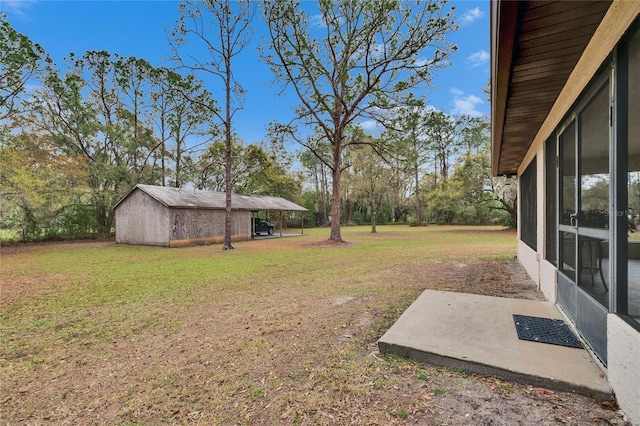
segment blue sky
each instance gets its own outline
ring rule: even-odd
[[[66,57],[72,52],[80,56],[89,50],[104,50],[124,56],[134,56],[148,60],[152,65],[171,67],[176,65],[166,60],[170,55],[165,28],[172,28],[178,17],[177,1],[167,0],[123,1],[100,1],[0,0],[0,11],[5,13],[14,28],[45,48],[57,65],[62,68]],[[423,91],[428,103],[450,114],[488,115],[489,106],[482,90],[489,78],[489,1],[450,1],[447,7],[456,6],[456,21],[460,28],[448,38],[457,45],[458,49],[451,58],[452,65],[433,74],[435,87]],[[267,124],[273,120],[287,122],[293,117],[292,109],[297,103],[296,95],[276,96],[281,87],[272,85],[273,76],[267,67],[260,61],[255,46],[248,46],[236,64],[236,77],[247,91],[244,110],[238,112],[235,124],[236,131],[246,144],[265,140]],[[263,43],[260,34],[262,23],[256,20],[254,44]]]

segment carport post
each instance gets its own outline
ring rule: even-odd
[[[283,213],[282,211],[278,212],[280,213],[280,237],[282,237],[283,236],[282,232],[283,226]]]

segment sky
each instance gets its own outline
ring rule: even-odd
[[[171,56],[166,32],[173,27],[178,17],[178,2],[171,0],[118,1],[80,0],[66,1],[44,0],[0,0],[0,12],[6,14],[9,22],[15,29],[43,47],[60,69],[64,67],[64,59],[72,52],[79,56],[90,50],[105,50],[113,54],[143,58],[155,66],[172,67],[176,64],[168,60]],[[489,1],[449,1],[447,8],[454,6],[459,29],[447,38],[459,47],[450,59],[453,65],[436,71],[433,76],[434,88],[422,88],[418,94],[426,97],[428,104],[451,115],[469,114],[473,116],[488,115],[490,107],[482,90],[489,78]],[[266,139],[267,125],[272,121],[288,122],[294,116],[293,109],[299,102],[294,94],[278,95],[282,86],[273,83],[273,74],[258,57],[257,44],[264,44],[261,34],[265,25],[257,19],[252,46],[247,47],[234,65],[236,77],[247,92],[243,110],[237,113],[234,128],[245,143],[256,143]],[[365,130],[377,133],[370,123],[361,122]]]

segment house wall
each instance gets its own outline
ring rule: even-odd
[[[550,263],[545,260],[541,260],[539,264],[540,269],[539,288],[543,293],[547,300],[553,303],[557,303],[557,293],[556,289],[557,283],[557,270],[556,266]]]
[[[183,246],[196,244],[219,243],[224,241],[225,227],[225,210],[201,209],[193,209],[179,208],[181,209],[171,209],[169,245],[173,247]],[[247,240],[251,238],[251,212],[245,211],[232,211],[232,241]]]
[[[522,221],[522,215],[520,214],[523,210],[522,202],[524,198],[522,191],[522,181],[520,177],[526,168],[519,174],[518,184],[517,211],[519,212],[518,217],[518,233],[517,254],[518,258],[532,280],[539,286],[540,281],[539,276],[539,256],[538,252],[522,241],[522,237],[521,233],[523,228]],[[536,207],[538,213],[537,218],[536,241],[535,241],[538,251],[542,246],[540,236],[541,221],[539,213],[542,203],[539,196],[543,187],[540,182],[540,177],[544,174],[536,169],[536,196],[537,200]],[[542,161],[537,161],[537,166],[541,165]]]
[[[544,155],[544,147],[540,145],[536,149],[537,163],[537,214],[538,218],[537,235],[537,250],[533,250],[526,244],[521,241],[519,231],[518,236],[517,255],[519,260],[529,275],[548,300],[554,303],[557,301],[556,284],[556,276],[557,268],[552,264],[545,260],[544,253],[544,249],[546,246],[546,236],[545,231],[546,227],[545,200],[544,198],[546,186],[544,168],[545,168]],[[518,196],[519,200],[523,197]],[[519,230],[522,228],[518,226]],[[518,208],[520,212],[520,206]]]
[[[538,257],[538,253],[531,248],[526,244],[519,239],[518,238],[517,249],[517,255],[518,259],[525,269],[527,273],[536,284],[540,287],[539,266]]]
[[[640,425],[640,334],[617,315],[609,314],[607,320],[608,348],[608,379],[616,394],[618,404],[622,409],[627,417],[629,417],[634,425]]]
[[[115,215],[116,217],[116,242],[124,244],[133,244],[167,246],[169,245],[169,209],[139,189],[136,189],[116,207]]]
[[[547,222],[547,206],[545,197],[547,185],[555,185],[555,182],[547,182],[545,170],[546,166],[546,158],[545,151],[546,147],[542,144],[538,144],[536,155],[538,159],[538,188],[537,195],[538,199],[537,208],[537,212],[539,220],[539,225],[537,231],[538,251],[537,262],[538,260],[539,276],[538,287],[543,293],[546,299],[553,303],[557,303],[557,293],[556,289],[557,281],[557,269],[555,265],[546,260],[547,234],[546,236]]]
[[[570,109],[624,34],[640,13],[640,1],[632,1],[616,0],[611,6],[540,129],[518,170],[519,176],[524,172],[534,157],[544,159],[544,144]],[[634,425],[640,425],[640,333],[615,314],[609,314],[607,318],[607,350],[608,356],[607,377],[615,393],[620,407]],[[550,301],[556,302],[556,267],[544,259],[545,231],[544,190],[545,186],[543,169],[544,161],[538,161],[537,185],[538,207],[537,252],[518,240],[518,257],[529,274]]]

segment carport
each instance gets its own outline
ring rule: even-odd
[[[266,213],[271,212],[278,212],[278,219],[276,224],[274,221],[274,225],[278,232],[278,237],[286,236],[283,233],[284,213],[300,212],[300,235],[304,235],[304,212],[309,210],[281,197],[276,197],[256,195],[252,195],[251,198],[252,198],[251,202],[257,205],[260,205],[260,207],[252,211],[251,223],[253,228],[255,218],[259,217],[259,213],[262,211]],[[255,239],[256,235],[255,230],[252,228],[252,239]],[[264,236],[260,238],[268,238]],[[273,236],[269,236],[268,237],[273,238]]]

